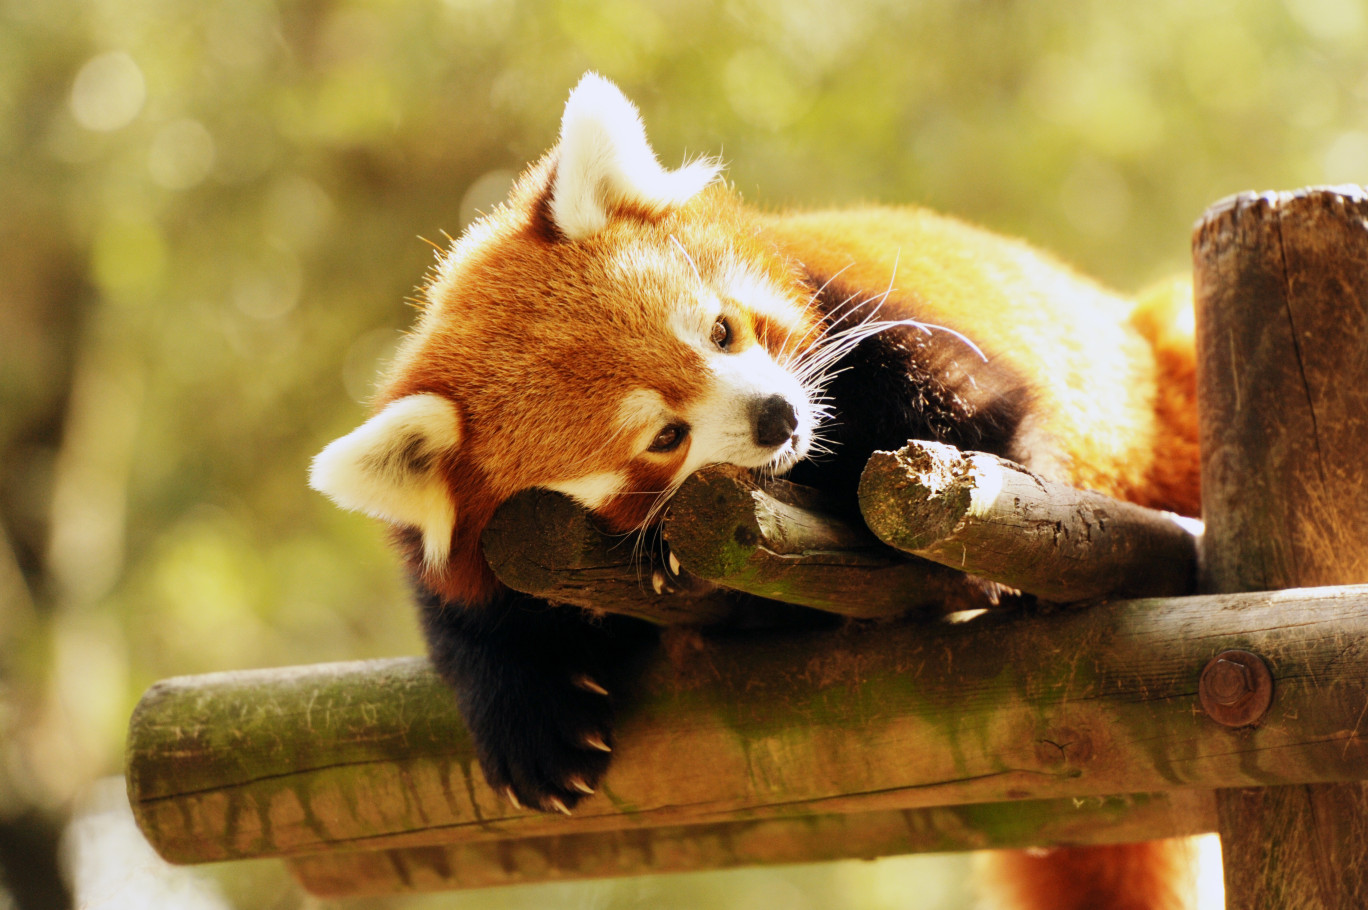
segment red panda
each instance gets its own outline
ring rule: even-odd
[[[719,462],[782,473],[852,501],[859,473],[870,453],[921,437],[1008,457],[1046,475],[1150,506],[1196,515],[1198,478],[1191,347],[1178,308],[1123,300],[1026,245],[926,211],[904,207],[770,214],[745,206],[706,158],[669,171],[658,163],[635,108],[611,83],[590,73],[569,95],[556,146],[519,178],[505,204],[472,225],[441,258],[423,292],[422,314],[387,373],[370,419],[316,456],[310,483],[343,506],[388,522],[411,574],[433,665],[455,691],[489,783],[516,805],[567,812],[596,789],[614,748],[611,695],[649,636],[635,621],[549,604],[501,587],[482,558],[479,537],[499,504],[531,486],[563,491],[621,532],[648,527],[678,484],[699,467]],[[1089,907],[1177,907],[1144,876],[1104,873]],[[1084,886],[1076,855],[1055,878],[1022,857],[1034,884],[1021,906],[1071,906],[1063,896]],[[1110,871],[1125,867],[1115,849],[1100,855]]]

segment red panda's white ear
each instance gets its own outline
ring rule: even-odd
[[[587,73],[571,93],[563,115],[550,208],[555,225],[568,239],[581,239],[598,233],[606,224],[615,205],[629,205],[659,214],[687,201],[715,179],[721,168],[715,160],[701,159],[674,171],[663,169],[652,150],[636,108],[613,83],[594,73]]]
[[[449,555],[456,510],[438,466],[443,456],[456,448],[460,439],[460,421],[454,405],[436,394],[416,394],[395,400],[351,433],[332,442],[315,457],[310,472],[310,485],[347,509],[359,511],[394,524],[415,527],[422,533],[425,561],[432,566],[444,563]]]

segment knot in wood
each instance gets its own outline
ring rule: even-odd
[[[1199,700],[1203,709],[1212,719],[1225,726],[1238,727],[1252,724],[1263,717],[1271,703],[1273,688],[1272,676],[1263,660],[1251,652],[1236,650],[1227,650],[1214,657],[1203,669],[1199,682]]]
[[[1053,730],[1035,741],[1035,757],[1041,767],[1057,771],[1077,770],[1091,761],[1094,751],[1092,741],[1086,733],[1066,727]]]

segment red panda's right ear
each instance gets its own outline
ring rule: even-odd
[[[310,485],[347,509],[363,512],[393,524],[415,527],[422,533],[425,562],[435,566],[447,561],[455,519],[455,508],[440,465],[460,444],[460,419],[453,404],[439,395],[424,393],[398,398],[351,433],[332,442],[315,457],[310,472]]]
[[[636,108],[611,81],[588,72],[571,93],[563,115],[550,200],[550,217],[561,234],[572,240],[587,238],[603,230],[614,207],[625,205],[659,215],[687,201],[715,179],[722,167],[712,159],[700,159],[673,171],[663,168],[652,150]]]

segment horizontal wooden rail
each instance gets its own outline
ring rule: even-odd
[[[637,699],[621,706],[619,747],[602,789],[569,819],[514,810],[484,783],[450,694],[421,659],[404,659],[172,679],[150,688],[132,718],[128,759],[129,796],[141,828],[162,855],[178,863],[349,850],[373,850],[931,807],[1203,788],[1347,780],[1368,777],[1368,743],[1360,737],[1368,680],[1368,586],[1230,595],[1123,601],[1070,612],[985,614],[969,622],[863,623],[832,632],[711,640],[702,649],[672,648],[648,669]],[[1210,658],[1231,647],[1253,651],[1272,668],[1273,706],[1257,726],[1232,730],[1213,721],[1198,707],[1198,677]]]

